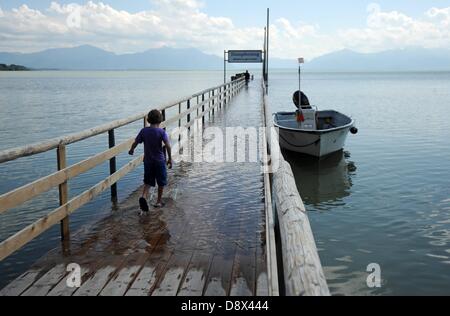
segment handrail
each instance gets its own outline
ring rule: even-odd
[[[62,221],[62,239],[69,238],[68,216],[109,188],[113,188],[119,180],[139,166],[143,161],[143,155],[133,160],[116,172],[115,157],[128,149],[135,139],[129,139],[115,146],[114,129],[133,123],[146,117],[147,113],[136,115],[125,119],[119,120],[77,133],[35,144],[21,147],[0,152],[0,163],[14,160],[19,158],[57,149],[58,165],[58,171],[21,187],[0,195],[0,215],[8,210],[18,206],[54,187],[59,186],[60,196],[60,207],[0,243],[0,262],[4,259],[59,222]],[[187,123],[184,127],[189,128],[197,119],[204,118],[205,114],[225,105],[244,85],[244,80],[235,80],[219,86],[211,88],[193,96],[179,100],[173,104],[160,107],[163,113],[164,121],[161,126],[167,128],[171,123],[179,122],[178,126],[182,127],[181,120],[187,117]],[[109,149],[71,166],[66,166],[66,145],[92,137],[108,132],[109,136]],[[110,176],[72,199],[68,199],[67,186],[68,180],[86,172],[110,159]],[[178,105],[179,114],[167,120],[165,110]],[[190,100],[202,95],[202,101],[198,100],[197,104],[191,107]],[[186,101],[187,110],[182,112],[180,105]],[[196,119],[192,119],[190,115],[197,110],[198,115]],[[113,198],[115,189],[111,193]],[[216,95],[215,90],[220,90]],[[204,97],[208,94],[208,99]],[[179,139],[181,149],[182,144]]]
[[[84,131],[32,144],[1,151],[0,152],[0,163],[2,163],[33,155],[42,153],[57,148],[61,145],[69,145],[104,133],[110,130],[119,128],[130,124],[145,118],[148,112],[145,112],[122,119],[114,121],[92,128],[84,130]],[[234,82],[228,82],[228,83],[220,85],[186,97],[167,103],[159,108],[159,110],[164,111],[197,97],[208,92],[226,87],[227,87]]]
[[[279,159],[278,168],[272,172],[272,194],[277,216],[281,248],[278,252],[282,255],[285,294],[288,296],[329,296],[330,294],[309,220],[302,200],[298,191],[292,169],[288,162],[283,157],[278,142],[274,142],[271,138],[271,133],[269,128],[267,128],[267,143],[273,164],[275,157]],[[266,127],[271,127],[269,120],[269,109],[265,83],[263,81],[263,111],[265,119]],[[274,154],[279,152],[279,156]]]

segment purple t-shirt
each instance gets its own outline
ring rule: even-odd
[[[166,158],[163,149],[163,142],[168,142],[169,140],[168,136],[165,130],[160,128],[154,128],[148,127],[143,129],[142,129],[136,138],[136,143],[140,144],[144,143],[145,162],[165,162]]]

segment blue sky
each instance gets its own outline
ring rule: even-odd
[[[43,0],[0,0],[0,49],[8,51],[30,51],[52,46],[68,46],[82,44],[94,44],[118,52],[138,51],[161,46],[185,47],[191,45],[211,53],[219,54],[225,47],[242,48],[247,45],[258,46],[262,36],[259,31],[265,24],[265,11],[268,6],[271,10],[271,27],[273,31],[274,54],[280,57],[291,57],[297,55],[296,50],[304,51],[306,56],[310,57],[345,48],[367,52],[411,46],[436,47],[450,48],[450,0],[419,1],[415,0],[389,0],[367,1],[344,0],[338,1],[323,0],[307,1],[281,0],[231,0],[227,1],[209,0],[136,0],[130,1],[102,0],[108,7],[98,7],[99,1],[93,1],[94,6],[86,5],[87,1],[67,0],[55,0],[58,5],[56,10],[49,11],[52,1]],[[76,2],[82,9],[82,22],[79,28],[69,28],[64,24],[73,7],[64,5]],[[16,15],[12,10],[24,4],[31,10],[22,10]],[[368,6],[375,2],[379,9],[368,13]],[[39,10],[41,14],[35,14],[32,10]],[[30,43],[26,48],[25,39]]]

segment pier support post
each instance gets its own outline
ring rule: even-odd
[[[215,98],[214,100],[215,96],[215,89],[213,89],[212,92],[212,108],[213,106],[212,114],[215,115],[215,107],[214,109],[215,105]]]
[[[200,102],[200,101],[199,97],[201,96],[197,95],[197,106],[196,115],[196,119],[198,119],[199,114],[199,110],[200,110],[198,106]]]
[[[58,171],[65,169],[67,166],[66,149],[66,145],[59,145],[57,149],[57,157]],[[70,240],[70,232],[69,217],[65,217],[61,222],[61,238],[64,243]],[[60,206],[67,204],[68,200],[68,185],[67,181],[59,185],[59,198]]]
[[[205,107],[204,103],[205,99],[205,95],[203,92],[202,97],[202,122],[204,126],[205,123]]]
[[[191,107],[191,100],[189,100],[191,99],[187,100],[187,109],[188,111]],[[187,117],[187,123],[189,124],[191,121],[191,114],[188,114]],[[188,127],[188,131],[192,130],[190,129],[192,128]]]
[[[181,154],[181,128],[182,124],[181,117],[178,121],[178,128],[179,128],[178,130],[179,134],[178,138],[179,152],[177,153]],[[181,103],[179,103],[178,106],[178,114],[180,117],[181,113]]]
[[[164,123],[166,120],[166,110],[162,110],[161,112],[162,114],[162,119]],[[167,126],[163,129],[166,130],[167,130]]]
[[[115,139],[115,133],[114,129],[112,129],[108,131],[109,146],[110,149],[116,146]],[[116,161],[116,157],[112,157],[109,162],[110,166],[110,175],[113,175],[117,170]],[[111,186],[111,198],[113,202],[116,202],[118,197],[117,190],[117,183],[116,183]]]
[[[208,105],[208,117],[210,120],[211,116],[211,91],[208,91],[208,102],[209,100]]]

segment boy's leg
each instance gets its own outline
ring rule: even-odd
[[[144,184],[143,192],[142,197],[147,200],[148,200],[149,194],[149,192],[150,186],[146,184]]]
[[[162,198],[164,190],[164,187],[162,186],[158,186],[158,193],[157,204],[162,204]]]
[[[167,168],[165,162],[164,162],[160,164],[158,169],[157,170],[157,174],[156,178],[158,186],[158,199],[157,197],[156,207],[159,207],[164,205],[162,201],[162,199],[164,191],[165,185],[166,187],[168,183],[167,180]]]

